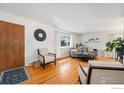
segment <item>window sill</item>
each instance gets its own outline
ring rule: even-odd
[[[59,47],[63,49],[64,48],[70,48],[70,46],[67,46],[63,47]]]

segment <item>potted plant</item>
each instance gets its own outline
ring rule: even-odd
[[[82,49],[84,45],[80,42],[81,43],[77,43],[76,46],[77,50],[78,48],[78,51],[82,51]]]
[[[76,48],[82,48],[84,46],[81,42],[76,44]]]
[[[110,41],[112,42],[107,42],[106,45],[106,51],[107,51],[111,52],[115,47],[116,53],[117,51],[117,56],[121,57],[120,58],[120,62],[123,62],[123,58],[124,50],[124,38],[123,40],[120,36],[120,38],[118,38],[114,40]]]

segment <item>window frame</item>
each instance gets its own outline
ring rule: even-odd
[[[70,48],[72,43],[72,39],[71,41],[72,37],[71,34],[63,33],[61,33],[60,38],[60,42],[59,40],[60,44],[60,48]],[[67,41],[66,42],[67,45],[65,46],[63,46],[61,45],[61,41],[64,40],[64,39],[61,39],[64,37],[69,38],[69,41]],[[68,42],[70,43],[68,44],[67,44]],[[67,39],[65,39],[65,40],[66,40]]]

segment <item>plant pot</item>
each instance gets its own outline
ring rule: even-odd
[[[120,61],[122,63],[123,63],[123,59],[124,51],[122,48],[116,48],[117,56],[121,57],[120,58],[119,62]]]

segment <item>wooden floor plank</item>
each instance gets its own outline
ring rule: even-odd
[[[79,60],[80,59],[74,58],[65,58],[67,59],[62,59],[57,61],[57,65],[56,66],[52,64],[46,65],[46,67],[43,71],[43,68],[39,66],[35,67],[31,66],[26,67],[28,74],[29,72],[30,79],[22,83],[23,84],[79,84],[78,77],[78,69],[77,67],[79,62],[82,66],[86,67],[87,66],[87,62]],[[97,61],[110,61],[110,62],[114,60],[110,58],[98,58]]]

